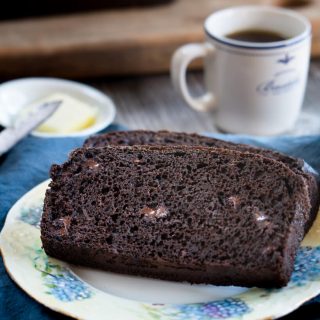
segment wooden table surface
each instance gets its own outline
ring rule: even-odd
[[[201,113],[191,110],[173,89],[169,75],[154,75],[141,77],[117,78],[106,80],[100,80],[88,82],[111,96],[117,107],[117,113],[116,122],[124,125],[132,129],[150,129],[154,130],[165,129],[190,132],[217,132],[214,122],[214,112],[210,113]],[[298,121],[294,129],[286,134],[316,134],[320,133],[320,59],[311,62],[308,83],[302,112]],[[202,76],[201,72],[193,72],[189,74],[188,79],[190,89],[195,95],[203,93]]]

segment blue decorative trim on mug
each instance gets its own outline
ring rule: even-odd
[[[284,57],[277,60],[277,64],[278,63],[286,65],[290,63],[291,61],[295,59],[295,57],[294,56],[290,56],[287,52]]]
[[[217,42],[225,45],[230,47],[234,47],[242,49],[264,50],[270,50],[275,49],[286,48],[297,44],[304,41],[305,40],[310,37],[311,37],[311,32],[302,37],[296,37],[290,40],[284,40],[288,43],[283,43],[284,41],[273,42],[277,44],[278,45],[272,45],[272,43],[266,45],[264,42],[264,46],[244,45],[245,41],[239,41],[235,40],[231,41],[226,39],[226,40],[214,36],[204,27],[205,32],[209,37]]]
[[[226,46],[220,43],[216,43],[215,46],[220,50],[225,52],[234,53],[238,55],[247,56],[253,56],[266,57],[270,57],[274,56],[279,58],[276,59],[278,59],[282,56],[288,53],[288,49],[284,48],[282,49],[284,50],[275,51],[269,50],[265,52],[261,50],[257,52],[256,53],[253,49],[252,51],[248,51],[242,50],[244,51],[235,50],[230,46]],[[290,48],[290,52],[294,53],[295,51],[300,50],[300,46],[296,47]]]

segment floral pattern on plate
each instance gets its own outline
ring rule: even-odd
[[[295,262],[293,274],[292,273],[290,284],[294,284],[297,286],[301,286],[305,285],[309,282],[315,280],[320,280],[320,246],[315,247],[311,247],[301,247],[298,252]]]
[[[169,307],[164,306],[163,308],[156,309],[154,308],[146,307],[153,318],[159,320],[163,319],[182,320],[199,320],[222,319],[226,319],[235,317],[239,317],[251,311],[248,305],[242,300],[238,298],[229,298],[221,300],[207,303],[189,304],[172,305]]]
[[[93,293],[91,289],[82,281],[76,277],[66,268],[50,261],[44,251],[41,248],[35,249],[36,256],[33,259],[35,269],[41,272],[45,287],[47,288],[46,293],[52,295],[61,301],[70,302],[76,300],[80,300],[87,299],[91,297]]]
[[[19,217],[19,221],[20,220],[31,225],[37,227],[35,228],[40,228],[41,215],[42,215],[43,210],[43,206],[41,205],[33,205],[29,207],[28,206],[24,206],[21,210]]]

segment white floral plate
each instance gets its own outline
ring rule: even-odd
[[[0,246],[7,271],[15,282],[34,299],[52,309],[75,318],[84,319],[160,320],[181,320],[240,319],[244,320],[255,319],[277,318],[292,311],[308,300],[320,293],[320,215],[304,240],[297,257],[295,264],[295,269],[290,282],[284,289],[267,289],[227,287],[219,287],[207,285],[194,285],[133,277],[121,275],[74,266],[46,256],[41,247],[39,224],[44,196],[49,181],[45,181],[23,196],[10,210],[4,227],[0,235]]]

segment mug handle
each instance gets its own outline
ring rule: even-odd
[[[174,88],[178,91],[184,100],[189,106],[198,111],[207,111],[211,110],[215,108],[215,97],[213,93],[208,92],[203,95],[199,97],[195,97],[191,96],[187,87],[186,74],[188,66],[192,60],[202,57],[203,58],[215,52],[215,48],[211,44],[207,43],[192,43],[183,46],[177,49],[174,54],[171,63],[171,76]]]

